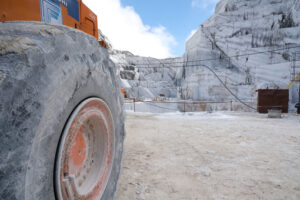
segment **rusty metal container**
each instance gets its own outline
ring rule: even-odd
[[[289,94],[289,90],[285,89],[260,89],[262,90],[257,90],[258,94],[257,107],[257,111],[260,113],[268,113],[268,110],[275,109],[281,109],[282,111],[282,113],[288,113]]]

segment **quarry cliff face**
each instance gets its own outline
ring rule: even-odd
[[[186,42],[186,51],[182,58],[159,60],[151,58],[145,58],[122,52],[115,52],[111,57],[120,64],[121,76],[132,91],[132,95],[139,93],[140,97],[152,97],[162,93],[169,97],[206,101],[228,101],[234,99],[224,87],[224,85],[244,101],[256,101],[256,90],[266,88],[284,88],[290,83],[290,70],[294,52],[300,52],[300,11],[300,0],[221,0],[216,6],[214,15],[199,27],[198,31]],[[296,102],[297,91],[295,87],[291,91],[292,102]],[[153,63],[167,68],[151,69]],[[148,67],[139,63],[149,63]],[[162,63],[174,63],[167,66]],[[142,70],[137,67],[144,67]]]
[[[177,76],[177,72],[182,66],[183,60],[184,59],[180,57],[176,58],[162,59],[157,59],[149,57],[144,57],[136,56],[129,52],[123,51],[118,51],[114,50],[109,53],[111,58],[115,63],[119,70],[119,75],[120,73],[122,87],[124,88],[130,97],[135,98],[153,98],[161,96],[172,98],[177,98],[178,94],[178,88],[181,85],[177,82],[178,78]]]
[[[216,6],[214,15],[198,28],[200,29],[186,42],[186,51],[184,57],[184,61],[199,60],[198,64],[206,65],[213,69],[221,78],[228,87],[238,96],[246,101],[252,101],[256,99],[256,89],[267,88],[284,88],[289,84],[290,78],[290,69],[293,52],[300,51],[300,48],[294,48],[300,45],[300,0],[294,0],[221,0]],[[182,83],[182,87],[190,88],[190,98],[197,100],[227,100],[233,98],[227,92],[214,75],[204,68],[205,67],[196,67],[186,68],[185,73],[186,77]],[[296,95],[296,90],[292,88],[291,97]]]

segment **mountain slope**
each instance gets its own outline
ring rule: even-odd
[[[300,52],[300,0],[221,0],[217,5],[213,16],[200,26],[198,31],[186,42],[186,52],[182,58],[173,58],[162,60],[135,56],[127,52],[112,51],[111,57],[118,64],[123,82],[132,97],[152,98],[163,94],[167,97],[182,99],[190,99],[200,101],[228,101],[237,99],[231,93],[246,102],[256,102],[256,89],[279,88],[283,89],[290,83],[290,72],[294,52]],[[292,104],[298,101],[297,87],[292,87],[290,94]],[[299,60],[296,64],[300,67]]]
[[[184,56],[184,61],[195,60],[203,60],[214,59],[209,61],[202,61],[197,64],[204,64],[215,70],[233,92],[246,101],[252,101],[256,99],[256,89],[267,88],[285,88],[288,84],[290,80],[290,70],[292,55],[294,51],[300,51],[296,46],[300,45],[300,0],[222,0],[216,6],[215,13],[212,17],[199,27],[199,30],[186,42],[186,52]],[[187,77],[183,83],[183,87],[188,87],[192,92],[191,98],[197,100],[227,100],[233,98],[228,93],[212,74],[203,67],[195,67],[186,69]],[[296,96],[296,90],[291,92],[291,96]]]

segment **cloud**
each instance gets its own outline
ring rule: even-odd
[[[194,8],[200,8],[205,9],[213,7],[214,8],[217,2],[218,4],[219,0],[192,0],[191,5]]]
[[[195,29],[193,30],[192,30],[186,40],[187,41],[198,31]]]
[[[140,16],[135,11],[133,7],[127,6],[126,7],[122,6],[120,0],[84,0],[84,3],[96,13],[98,17],[98,25],[102,32],[108,37],[112,44],[115,49],[123,50],[127,50],[137,55],[154,57],[157,58],[164,58],[173,56],[171,52],[172,47],[173,47],[177,44],[175,38],[168,32],[164,26],[151,27],[144,24]]]

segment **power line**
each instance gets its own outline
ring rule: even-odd
[[[134,63],[137,65],[142,67],[138,67],[134,66],[137,68],[180,68],[184,66],[164,66],[168,64],[178,64],[193,63],[197,62],[210,61],[221,60],[223,59],[215,58],[211,58],[207,59],[201,59],[186,61],[175,61],[162,62],[159,60],[157,60],[158,63],[151,62],[145,63]],[[256,55],[268,53],[272,53],[278,51],[287,50],[291,49],[300,48],[300,45],[296,45],[298,46],[280,48],[266,51],[260,51],[251,53],[235,55],[230,56],[226,56],[224,59],[234,58],[239,57],[247,57],[252,55]],[[123,63],[116,63],[120,65],[125,64]],[[151,65],[160,65],[158,66],[149,66]],[[187,65],[189,66],[185,66],[186,67],[187,67],[192,65]]]

